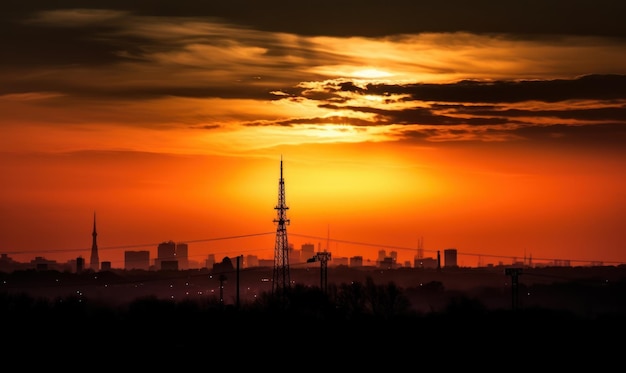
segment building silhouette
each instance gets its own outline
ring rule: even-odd
[[[150,252],[147,250],[141,250],[137,251],[124,251],[124,269],[129,270],[136,269],[149,270],[150,266]]]
[[[157,248],[157,257],[155,260],[155,266],[157,270],[163,269],[163,262],[171,262],[176,260],[176,243],[170,239],[169,241],[165,241],[159,244]],[[167,266],[168,268],[172,268],[172,264],[168,263]]]
[[[208,254],[207,258],[205,261],[205,267],[209,269],[212,269],[216,261],[215,259],[215,255],[213,254]]]
[[[83,271],[84,269],[85,262],[84,258],[80,257],[76,258],[76,272],[79,273]]]
[[[248,268],[253,267],[258,267],[259,265],[259,259],[257,255],[253,255],[249,254],[251,255],[246,255],[245,259],[244,266]]]
[[[449,268],[453,268],[458,267],[457,260],[457,250],[453,248],[449,248],[444,250],[444,267]]]
[[[413,267],[415,268],[430,269],[434,269],[438,268],[438,261],[436,258],[426,257],[424,258],[417,258],[414,260]]]
[[[301,245],[301,258],[305,261],[313,257],[314,257],[316,251],[315,250],[315,245],[312,243],[305,243]]]
[[[349,258],[349,266],[352,267],[362,267],[363,265],[363,257],[359,255],[355,256],[353,256]]]
[[[177,243],[175,253],[176,259],[178,262],[178,267],[179,269],[184,270],[189,269],[188,248],[188,244],[186,243]]]

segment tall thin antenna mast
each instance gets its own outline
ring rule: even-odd
[[[422,259],[423,257],[423,253],[424,250],[423,245],[423,237],[419,237],[418,239],[417,248],[417,259]]]
[[[289,260],[288,255],[289,248],[286,227],[290,222],[286,213],[289,208],[286,206],[285,197],[285,188],[283,174],[283,161],[281,155],[279,184],[278,195],[278,202],[275,208],[277,212],[277,216],[274,220],[277,226],[275,245],[274,264],[272,288],[272,293],[274,294],[280,291],[285,292],[290,286]]]
[[[329,251],[330,233],[329,232],[329,226],[328,224],[327,231],[327,238],[326,251]]]
[[[96,213],[94,212],[93,222],[92,241],[92,245],[90,261],[90,268],[95,271],[99,271],[99,259],[97,243],[96,219]]]

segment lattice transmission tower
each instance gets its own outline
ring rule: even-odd
[[[287,217],[287,212],[288,208],[285,201],[285,188],[283,174],[283,162],[281,156],[280,169],[280,174],[278,196],[278,202],[275,208],[277,212],[277,217],[273,220],[277,225],[275,244],[274,263],[272,289],[272,294],[283,293],[290,287],[290,282],[289,259],[288,255],[289,249],[286,226],[291,222]]]

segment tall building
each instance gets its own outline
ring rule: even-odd
[[[96,219],[96,215],[94,211],[93,225],[92,238],[92,244],[90,262],[90,268],[95,271],[98,271],[100,266],[99,259],[97,243]]]
[[[169,240],[171,241],[166,241],[159,244],[157,248],[157,257],[155,261],[155,265],[157,270],[162,269],[162,262],[171,262],[176,260],[176,242]]]
[[[444,267],[449,268],[458,267],[457,260],[457,250],[453,248],[449,248],[444,250]]]
[[[205,262],[205,267],[209,269],[212,269],[216,261],[215,260],[215,255],[213,254],[208,254],[207,258]]]
[[[384,262],[386,257],[387,257],[386,250],[382,249],[378,251],[377,262],[380,263]]]
[[[349,258],[349,266],[352,267],[362,267],[363,265],[363,257],[361,256],[354,256]]]
[[[397,263],[398,259],[398,255],[397,251],[390,251],[389,256],[390,257],[392,258],[393,262]]]
[[[83,271],[84,267],[84,262],[85,262],[84,258],[83,258],[79,256],[76,260],[76,272],[79,273]]]
[[[257,255],[246,255],[244,265],[245,263],[245,267],[249,268],[252,267],[258,267],[259,265],[259,259]]]
[[[178,260],[178,265],[179,269],[184,270],[185,270],[189,269],[188,248],[188,244],[186,243],[177,243],[176,245],[176,249],[175,253],[177,262]]]

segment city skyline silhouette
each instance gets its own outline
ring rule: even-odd
[[[452,248],[444,248],[440,249],[428,249],[423,257],[436,260],[437,254],[441,254],[448,249],[452,249],[456,251],[462,267],[505,266],[517,264],[527,266],[617,266],[626,264],[622,262],[605,261],[600,259],[592,260],[582,260],[563,258],[546,258],[527,256],[501,256],[462,252]],[[392,252],[399,253],[405,251],[413,254],[412,260],[397,261],[397,267],[413,267],[418,250],[414,248],[391,246],[382,244],[353,241],[346,241],[337,239],[306,235],[290,232],[290,236],[303,238],[302,245],[313,245],[320,248],[320,241],[329,241],[335,243],[365,247],[373,247],[388,254]],[[241,255],[245,256],[250,255],[266,261],[274,259],[270,255],[259,257],[256,253],[270,251],[266,249],[259,249],[257,250],[241,250],[236,254],[237,250],[223,251],[212,251],[200,253],[194,253],[188,257],[192,260],[192,268],[201,268],[209,255],[221,260],[226,257],[232,258]],[[14,260],[20,263],[27,263],[39,258],[65,265],[65,260],[58,260],[53,254],[60,253],[76,253],[76,257],[70,257],[67,261],[72,262],[79,258],[85,258],[81,253],[88,251],[87,249],[64,249],[59,250],[39,251],[27,252],[32,256],[24,261]],[[110,250],[119,251],[133,251],[142,249],[150,252],[150,259],[154,262],[158,245],[166,241],[149,243],[124,245],[113,247],[98,247],[106,253]],[[266,235],[274,235],[276,232],[264,232],[256,234],[227,237],[219,237],[203,239],[174,241],[180,243],[190,244],[193,252],[193,242],[209,242],[235,239],[249,236]],[[105,257],[104,261],[109,263],[115,269],[124,269],[124,259],[115,260]],[[369,265],[377,265],[377,255],[372,257],[362,256],[357,253],[355,256],[363,258],[364,262]],[[11,252],[3,252],[2,254],[12,259]],[[311,239],[319,239],[318,244],[311,243]],[[291,247],[292,250],[300,251],[301,247]],[[339,257],[345,260],[350,260],[349,256]],[[326,252],[325,248],[316,251]]]
[[[309,253],[307,257],[298,257],[294,264],[306,263],[310,260],[315,261],[315,253],[328,252],[328,257],[323,260],[325,264],[331,260],[332,252],[330,248],[330,242],[362,246],[378,247],[377,255],[374,260],[358,254],[351,257],[343,257],[341,262],[335,265],[345,265],[356,257],[361,265],[370,265],[385,267],[384,259],[390,259],[394,268],[407,267],[424,268],[423,261],[429,261],[428,268],[441,267],[441,252],[454,252],[453,266],[459,266],[458,250],[453,247],[444,249],[428,250],[423,248],[423,237],[420,238],[416,249],[393,247],[381,244],[369,244],[361,242],[352,242],[330,238],[330,226],[327,234],[325,246],[322,250],[321,237],[293,234],[298,237],[318,240],[317,249]],[[290,252],[295,253],[299,251],[288,239],[287,228],[291,221],[287,213],[285,180],[283,176],[283,160],[281,155],[280,162],[280,172],[278,194],[278,202],[274,208],[278,214],[273,221],[276,225],[274,250],[272,259],[274,271],[272,284],[276,287],[273,291],[279,291],[289,283]],[[123,266],[117,260],[115,266],[111,260],[104,261],[111,268],[134,269],[128,266],[126,255],[135,251],[129,249],[152,247],[151,249],[141,251],[147,252],[145,268],[162,269],[159,262],[165,260],[177,260],[175,247],[180,244],[184,245],[184,259],[186,263],[185,268],[207,268],[211,269],[211,265],[203,265],[203,261],[208,263],[208,257],[215,263],[215,253],[200,253],[190,256],[199,258],[203,256],[203,260],[189,262],[188,245],[194,243],[268,235],[273,232],[260,233],[200,240],[164,241],[157,244],[130,245],[125,247]],[[583,260],[535,258],[533,263],[533,257],[525,253],[521,261],[516,257],[495,256],[491,258],[507,259],[511,261],[506,263],[501,260],[497,263],[489,262],[488,266],[500,266],[509,265],[527,267],[539,266],[614,265],[626,264],[618,262],[606,262],[602,260],[584,261]],[[100,270],[100,256],[97,239],[96,212],[93,216],[92,242],[88,268],[96,271]],[[460,253],[461,257],[477,257],[477,265],[468,265],[461,259],[461,266],[468,267],[482,267],[486,255],[477,253]],[[36,255],[33,261],[35,266],[51,262],[42,255]],[[170,254],[164,256],[161,252],[161,246],[169,243],[174,245]],[[399,261],[398,250],[404,250],[414,252],[413,257],[404,255],[405,260]],[[252,258],[253,254],[241,252],[238,256]],[[302,252],[305,246],[316,246],[309,241],[302,243]],[[2,253],[4,261],[11,260],[7,253]],[[84,259],[80,254],[77,258],[69,260],[78,262]],[[74,264],[74,270],[79,270],[80,264]],[[430,251],[433,256],[423,256]],[[228,254],[223,254],[223,258],[229,258]],[[121,249],[117,247],[104,249]],[[157,247],[157,255],[153,254]],[[336,252],[335,258],[339,257]]]

